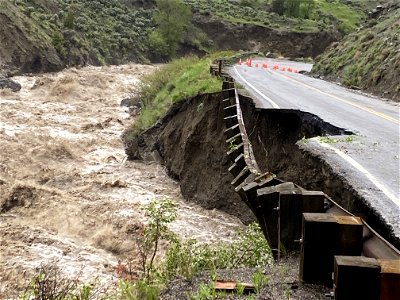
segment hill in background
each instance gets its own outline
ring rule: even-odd
[[[362,28],[356,32],[350,34],[344,38],[341,42],[333,44],[325,53],[318,57],[312,72],[324,75],[331,79],[341,82],[343,85],[355,88],[360,88],[374,93],[381,96],[400,102],[400,3],[394,2],[383,6],[380,11],[375,11],[375,16],[370,18]]]
[[[97,65],[130,62],[166,61],[171,57],[169,53],[162,55],[163,47],[159,47],[158,51],[153,50],[154,40],[159,42],[159,36],[153,35],[153,42],[148,39],[158,26],[154,18],[157,5],[161,2],[182,2],[177,0],[4,0],[0,0],[0,73],[14,74],[32,72],[55,71],[67,66],[91,64]],[[350,1],[346,0],[190,0],[183,0],[192,12],[190,20],[182,34],[177,52],[177,56],[189,53],[200,54],[220,49],[268,51],[277,52],[288,57],[305,57],[318,55],[332,42],[339,40],[341,36],[354,30],[365,19],[367,10],[376,4],[377,0]]]

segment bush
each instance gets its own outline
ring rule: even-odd
[[[219,269],[246,268],[257,268],[262,267],[272,262],[272,256],[270,248],[258,224],[252,222],[244,232],[238,232],[233,238],[232,243],[222,243],[218,245],[212,246],[205,244],[201,244],[194,240],[184,241],[174,240],[166,253],[166,257],[162,267],[162,274],[165,279],[170,279],[176,276],[182,276],[189,280],[196,274],[204,270],[212,271]]]

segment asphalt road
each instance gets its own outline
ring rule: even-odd
[[[296,109],[312,113],[335,126],[346,129],[354,133],[349,140],[343,137],[321,138],[313,138],[304,146],[308,150],[322,156],[340,175],[346,176],[347,180],[382,217],[393,230],[395,235],[400,239],[400,167],[399,158],[400,154],[399,145],[399,104],[372,97],[359,92],[350,90],[333,83],[328,82],[297,73],[287,71],[289,66],[293,69],[311,71],[311,64],[269,59],[257,59],[252,61],[252,68],[244,64],[233,66],[228,72],[251,93],[257,108],[273,108]],[[273,70],[274,65],[278,66],[280,70]],[[269,68],[261,68],[265,62]],[[286,67],[286,71],[282,71],[282,67]],[[256,62],[259,66],[255,67]]]

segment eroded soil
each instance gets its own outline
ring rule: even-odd
[[[133,93],[140,76],[151,71],[154,66],[132,65],[101,67],[88,67],[80,69],[71,69],[58,73],[12,78],[23,86],[20,92],[0,91],[0,298],[16,296],[26,285],[38,266],[45,262],[55,260],[65,275],[86,281],[97,280],[106,285],[116,281],[115,267],[118,260],[137,259],[134,240],[135,234],[143,225],[144,217],[140,208],[151,200],[169,196],[179,202],[179,219],[171,225],[171,229],[183,237],[189,236],[207,242],[229,239],[233,232],[244,225],[237,219],[215,210],[209,211],[185,202],[180,193],[179,185],[168,177],[164,168],[156,163],[127,161],[120,137],[123,130],[132,123],[132,119],[120,104],[121,100]]]

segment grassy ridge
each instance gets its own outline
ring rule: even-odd
[[[358,0],[352,1],[330,0],[315,0],[315,4],[311,10],[309,15],[296,18],[278,15],[271,11],[271,0],[246,1],[228,0],[217,0],[213,1],[203,0],[183,0],[192,8],[193,12],[205,15],[210,14],[216,17],[232,23],[252,24],[279,30],[300,31],[318,31],[318,30],[335,28],[345,34],[355,30],[358,26],[365,18],[368,10],[379,2],[375,0]]]
[[[339,79],[343,85],[358,87],[400,102],[400,51],[400,41],[399,37],[400,29],[400,5],[397,4],[397,9],[394,5],[386,15],[382,16],[379,20],[372,19],[359,32],[351,34],[344,38],[340,43],[336,43],[326,52],[317,58],[316,63],[313,68],[313,72],[328,76],[335,79]]]

